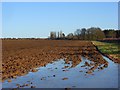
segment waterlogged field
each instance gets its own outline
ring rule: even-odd
[[[2,78],[2,82],[3,88],[117,88],[118,86],[118,64],[114,63],[110,59],[106,57],[101,55],[94,46],[92,42],[88,41],[80,41],[74,40],[76,41],[68,40],[3,40],[3,47]]]

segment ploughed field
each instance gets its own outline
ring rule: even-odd
[[[72,61],[72,66],[70,67],[74,67],[77,66],[81,61],[82,63],[81,57],[84,57],[93,62],[91,63],[89,63],[86,61],[83,66],[80,67],[88,66],[89,68],[86,72],[87,74],[91,74],[94,70],[99,69],[101,70],[107,67],[108,67],[108,63],[97,50],[92,43],[93,42],[88,41],[84,41],[74,40],[76,41],[68,40],[3,40],[2,43],[2,64],[2,79],[3,81],[9,78],[15,78],[18,76],[22,76],[26,74],[31,71],[34,72],[35,72],[38,70],[34,68],[46,66],[47,64],[60,59],[64,59],[64,60],[66,64],[70,64],[69,60],[70,61]],[[9,79],[8,82],[11,82]],[[64,67],[67,68],[67,67],[68,66]]]

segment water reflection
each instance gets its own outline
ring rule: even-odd
[[[7,82],[7,79],[6,81],[1,84],[3,84],[3,88],[45,88],[43,87],[50,88],[117,88],[118,86],[118,77],[117,64],[115,64],[108,59],[109,58],[103,57],[103,60],[106,60],[107,63],[110,63],[105,66],[106,64],[102,63],[98,63],[98,62],[94,60],[90,60],[86,57],[80,56],[81,57],[80,60],[76,61],[75,59],[70,58],[69,60],[65,58],[64,59],[60,59],[51,63],[48,64],[44,67],[37,68],[38,70],[39,71],[32,73],[34,72],[29,72],[27,75],[18,77],[17,79],[12,79],[12,82]]]
[[[72,61],[72,67],[73,67],[77,66],[81,61],[82,63],[81,57],[83,56],[89,60],[94,62],[94,66],[90,68],[92,69],[87,72],[90,73],[95,70],[98,66],[102,65],[105,67],[100,67],[100,69],[104,69],[103,68],[108,66],[108,62],[102,58],[102,56],[98,51],[93,45],[92,43],[88,43],[88,45],[86,44],[83,46],[79,45],[75,46],[67,46],[53,47],[49,47],[40,49],[40,48],[29,49],[29,51],[27,50],[20,51],[12,55],[11,54],[9,55],[6,54],[6,56],[2,55],[4,56],[3,59],[4,63],[2,63],[2,79],[4,80],[10,78],[16,78],[16,76],[19,76],[27,74],[30,71],[36,72],[38,70],[32,69],[34,68],[42,66],[46,66],[49,63],[58,59],[62,59],[61,58],[65,60],[65,62],[69,64],[69,61]],[[92,64],[88,64],[86,61],[85,65],[89,66]]]

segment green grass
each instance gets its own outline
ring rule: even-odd
[[[96,45],[101,52],[105,54],[112,54],[116,55],[120,57],[118,54],[120,54],[120,50],[119,49],[120,45],[119,45],[115,43],[108,43],[96,41],[92,41],[94,45]]]

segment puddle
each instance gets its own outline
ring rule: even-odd
[[[118,64],[113,63],[113,62],[106,57],[103,56],[104,59],[109,63],[107,68],[100,70],[97,68],[91,73],[90,74],[86,73],[94,64],[95,63],[89,60],[84,57],[82,57],[82,62],[78,63],[79,64],[74,67],[72,67],[72,61],[69,61],[69,62],[67,65],[63,59],[58,60],[48,64],[44,67],[36,68],[39,70],[36,72],[29,72],[27,75],[23,76],[17,77],[17,79],[12,79],[11,78],[12,82],[8,82],[6,79],[2,84],[2,87],[5,88],[18,88],[16,87],[25,88],[117,88],[118,86]],[[85,66],[85,62],[87,62],[87,63],[92,65],[90,66]]]

